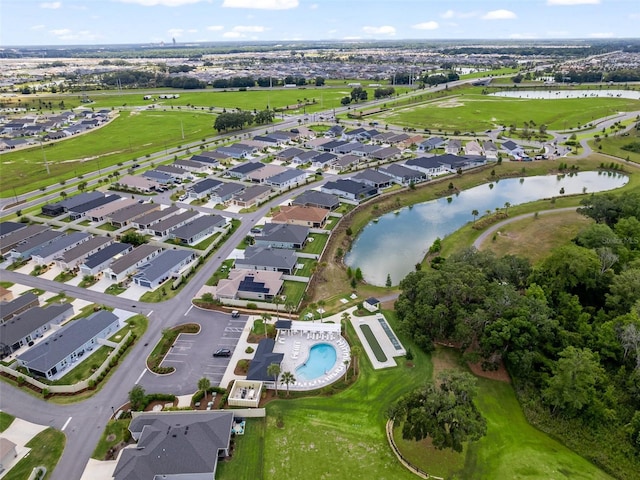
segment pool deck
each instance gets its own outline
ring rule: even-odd
[[[280,331],[273,350],[276,353],[283,353],[284,357],[281,366],[281,371],[295,373],[296,369],[301,366],[307,361],[310,350],[315,344],[331,344],[336,350],[337,358],[333,368],[320,377],[310,381],[297,381],[289,386],[290,390],[302,391],[318,389],[331,384],[338,380],[346,371],[345,360],[350,361],[350,347],[344,338],[339,334],[330,332]],[[287,387],[278,385],[281,389]]]

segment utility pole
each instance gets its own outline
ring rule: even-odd
[[[184,138],[184,133],[183,124],[182,120],[180,120],[181,128],[182,140],[184,140],[185,136]]]
[[[43,158],[45,166],[47,171],[47,175],[50,175],[50,169],[47,161],[45,152],[44,150],[42,141],[40,141],[42,153],[43,153]]]

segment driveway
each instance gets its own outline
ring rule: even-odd
[[[99,292],[103,292],[110,286],[115,283],[117,283],[105,276],[103,276],[98,282],[88,288],[88,290]]]
[[[125,291],[119,295],[119,297],[138,301],[142,295],[150,290],[147,288],[138,285],[133,282],[130,287]]]
[[[193,307],[174,324],[180,324],[192,322],[200,325],[202,330],[197,334],[183,334],[179,336],[174,345],[163,361],[160,366],[174,366],[175,370],[171,375],[157,375],[148,371],[143,374],[139,382],[147,392],[170,392],[180,396],[194,393],[197,389],[197,383],[199,379],[205,377],[209,379],[214,386],[219,386],[229,363],[230,357],[213,357],[213,352],[220,348],[228,348],[233,354],[247,319],[246,315],[234,319],[228,314],[220,312],[199,310]],[[152,342],[158,342],[156,337]]]

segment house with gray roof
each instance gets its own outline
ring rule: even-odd
[[[155,168],[155,171],[166,174],[172,177],[176,182],[193,178],[193,176],[191,172],[185,169],[180,168],[169,165],[160,165]]]
[[[282,273],[274,271],[237,269],[230,270],[228,278],[220,280],[216,289],[216,298],[221,299],[242,299],[268,301],[279,295],[282,289],[283,285]]]
[[[45,308],[38,306],[29,309],[21,314],[17,315],[0,325],[0,357],[5,357],[25,346],[33,345],[34,342],[55,325],[59,325],[73,315],[73,306],[69,303],[51,305]]]
[[[129,426],[132,437],[137,444],[122,450],[113,473],[113,480],[188,480],[211,480],[216,478],[217,462],[230,454],[230,441],[234,420],[234,412],[228,410],[222,411],[216,410],[203,412],[134,412],[134,417]]]
[[[334,140],[320,146],[318,149],[324,152],[335,153],[337,153],[338,148],[348,144],[350,142],[343,140]]]
[[[209,155],[199,154],[191,157],[190,160],[192,162],[196,162],[201,164],[208,168],[213,168],[217,167],[220,163],[220,161],[228,158],[227,156],[220,154],[216,154],[215,158]],[[213,152],[205,152],[208,153],[215,153]],[[216,158],[217,157],[221,158]]]
[[[312,161],[312,159],[321,154],[320,152],[313,150],[309,151],[305,151],[301,153],[295,155],[292,159],[292,163],[299,165],[303,165]]]
[[[50,244],[57,240],[59,238],[63,236],[63,232],[48,229],[25,240],[12,248],[9,253],[9,257],[15,260],[29,259],[33,253]]]
[[[39,300],[37,295],[29,291],[19,296],[8,302],[0,302],[0,316],[2,323],[17,315],[31,308],[39,305]]]
[[[162,252],[163,248],[147,244],[142,244],[111,263],[104,271],[105,277],[117,282],[123,281],[127,276],[136,272],[140,266],[147,263]]]
[[[428,152],[435,149],[442,147],[446,142],[443,138],[439,137],[432,137],[425,140],[418,145],[418,152]]]
[[[134,247],[129,244],[116,242],[107,246],[101,250],[87,257],[84,262],[80,266],[80,273],[82,276],[91,275],[96,275],[104,270],[112,263],[124,255],[132,251]]]
[[[211,178],[206,178],[197,182],[196,182],[189,186],[188,191],[189,198],[198,199],[204,198],[209,195],[223,184],[223,182],[219,180]]]
[[[292,161],[294,157],[303,153],[305,151],[296,147],[290,147],[279,152],[276,156],[277,159],[284,162],[288,162]]]
[[[27,227],[26,223],[7,221],[0,223],[0,240],[4,238],[12,233],[16,231]]]
[[[131,223],[137,219],[151,212],[160,210],[161,204],[155,203],[140,203],[139,202],[119,210],[110,215],[110,221],[113,226],[117,228],[121,228]]]
[[[382,150],[383,147],[378,145],[368,144],[362,144],[351,150],[351,154],[355,155],[359,157],[369,157],[375,152]]]
[[[37,265],[45,265],[53,261],[59,255],[89,240],[93,236],[83,232],[72,232],[57,239],[53,242],[32,253],[32,258]]]
[[[44,205],[42,208],[42,214],[45,215],[54,217],[66,212],[85,203],[93,201],[106,196],[102,193],[97,191],[92,191],[90,192],[81,193],[81,194],[66,198],[62,201]]]
[[[274,380],[273,375],[269,375],[267,371],[270,365],[274,363],[280,365],[284,357],[284,353],[274,353],[273,350],[275,343],[274,339],[267,338],[260,341],[257,348],[248,370],[246,379],[249,380],[266,382],[264,384],[273,388]]]
[[[215,203],[226,203],[230,201],[233,197],[241,192],[245,189],[245,186],[241,184],[231,182],[227,182],[217,188],[210,196],[210,200]]]
[[[140,266],[138,272],[133,277],[134,283],[143,287],[154,289],[167,280],[171,278],[176,278],[182,269],[194,260],[195,253],[184,250],[166,250],[148,262]]]
[[[428,177],[426,173],[397,164],[391,164],[380,168],[379,171],[393,178],[398,184],[405,185],[414,184],[422,182],[428,179]]]
[[[272,191],[270,186],[266,185],[253,185],[233,196],[232,204],[245,208],[248,208],[259,203],[261,201],[267,199]]]
[[[222,232],[225,228],[227,224],[226,219],[219,215],[203,215],[172,231],[169,236],[184,245],[194,245],[216,232]]]
[[[90,356],[91,352],[98,349],[100,345],[100,340],[105,340],[116,332],[120,327],[119,318],[114,314],[106,310],[100,310],[87,317],[69,322],[52,335],[17,357],[19,364],[24,367],[33,375],[42,377],[52,380],[59,377]]]
[[[92,201],[73,207],[69,207],[68,211],[70,220],[75,220],[84,217],[87,213],[100,207],[114,202],[121,201],[122,197],[116,194],[113,194],[100,197]]]
[[[151,226],[150,230],[152,234],[162,240],[163,239],[169,236],[172,231],[184,225],[194,219],[193,218],[199,213],[193,210],[188,210],[181,213],[173,215]]]
[[[307,190],[295,198],[291,203],[292,205],[311,206],[331,210],[335,210],[340,206],[340,202],[338,196],[332,194],[314,190]]]
[[[32,225],[24,224],[25,228],[12,231],[3,238],[0,239],[0,254],[4,255],[17,245],[26,240],[34,236],[50,229],[50,227],[43,225]]]
[[[445,147],[445,152],[446,154],[457,155],[459,154],[462,147],[461,141],[457,139],[450,139]]]
[[[405,162],[405,166],[408,168],[414,169],[420,172],[422,172],[429,176],[442,174],[448,171],[447,167],[440,161],[438,157],[419,157],[410,159]]]
[[[508,154],[515,157],[522,157],[525,153],[524,148],[519,145],[511,140],[503,142],[502,149]]]
[[[289,249],[300,249],[304,247],[309,233],[309,228],[304,226],[287,224],[283,224],[267,223],[263,228],[261,234],[255,237],[255,245],[258,246]]]
[[[233,144],[235,145],[223,146],[219,147],[215,150],[219,153],[235,159],[242,159],[246,158],[253,153],[254,147],[244,145],[240,144]]]
[[[343,171],[348,170],[356,166],[360,163],[361,159],[360,157],[354,154],[348,154],[341,156],[333,162],[333,168],[339,171]]]
[[[188,160],[175,160],[171,166],[185,170],[193,174],[198,173],[205,173],[210,169],[205,163]]]
[[[400,149],[396,147],[387,147],[375,151],[370,154],[369,153],[369,157],[374,160],[387,161],[399,157],[401,153]]]
[[[244,252],[244,259],[237,258],[235,262],[235,268],[242,269],[257,270],[278,271],[289,275],[293,274],[297,264],[297,256],[293,250],[258,246],[248,246]]]
[[[156,168],[152,170],[148,170],[142,173],[143,176],[150,179],[163,185],[176,182],[177,178],[172,175],[165,172],[158,171]]]
[[[326,182],[321,188],[322,192],[336,195],[350,200],[359,201],[365,200],[378,194],[378,189],[357,181],[349,179],[337,179],[339,180]]]
[[[306,182],[307,174],[304,170],[291,169],[291,168],[272,176],[266,179],[265,183],[279,190],[296,187]]]
[[[383,173],[373,169],[367,169],[357,173],[357,174],[350,178],[355,181],[360,182],[378,189],[382,189],[390,186],[393,182],[393,178]]]
[[[133,220],[132,225],[136,228],[140,230],[147,231],[152,226],[157,223],[170,217],[175,214],[180,212],[180,209],[174,205],[171,205],[166,208],[158,210],[155,210]]]
[[[104,236],[96,236],[90,238],[86,241],[60,254],[54,258],[56,265],[63,270],[71,270],[82,264],[87,257],[97,252],[111,244],[114,240],[112,238]]]
[[[328,167],[328,166],[339,157],[335,154],[331,153],[323,153],[312,158],[311,163],[312,168],[321,169]]]
[[[248,174],[255,171],[263,168],[266,164],[259,162],[248,162],[236,166],[231,168],[226,171],[226,175],[227,175],[233,178],[241,179],[241,180],[246,178]]]
[[[485,141],[483,142],[483,146],[484,154],[488,161],[489,160],[497,160],[498,156],[498,148],[493,142],[489,140],[490,141]]]

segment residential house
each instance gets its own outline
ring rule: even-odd
[[[84,263],[80,265],[80,274],[83,276],[93,276],[97,275],[122,256],[132,251],[134,247],[129,244],[116,242],[109,245],[95,253],[89,256],[85,259]]]
[[[284,283],[281,272],[262,270],[231,269],[228,278],[220,280],[216,289],[215,296],[219,299],[240,299],[268,301],[280,294]]]
[[[263,270],[281,272],[288,275],[292,275],[295,270],[297,263],[297,257],[293,250],[258,246],[248,246],[244,252],[244,258],[236,258],[235,264],[235,268],[239,269],[258,270]]]
[[[130,198],[124,198],[118,197],[117,201],[111,202],[85,212],[85,216],[94,222],[102,222],[109,219],[112,215],[114,213],[120,210],[131,206],[137,204],[137,200]]]
[[[340,205],[339,198],[335,195],[315,190],[307,190],[295,198],[291,203],[293,205],[302,205],[322,208],[331,211],[337,209]]]
[[[305,151],[300,153],[293,157],[292,162],[297,165],[303,165],[311,162],[313,158],[321,154],[320,152],[313,150],[309,151]]]
[[[360,127],[349,131],[345,131],[342,135],[342,139],[350,141],[355,140],[362,141],[366,141],[372,138],[373,134],[364,128]]]
[[[308,174],[302,170],[294,169],[287,169],[287,170],[267,178],[265,183],[278,190],[282,190],[299,186],[301,184],[305,183]]]
[[[323,228],[325,225],[330,213],[327,209],[310,206],[290,205],[292,206],[281,206],[279,211],[272,216],[271,223],[282,223],[294,225],[300,225],[312,228]]]
[[[306,242],[309,232],[309,228],[304,226],[284,224],[267,223],[262,230],[261,234],[255,237],[255,245],[260,246],[270,246],[274,248],[297,249],[302,249]]]
[[[225,218],[219,215],[203,215],[176,229],[170,233],[170,237],[185,245],[194,245],[216,232],[222,232],[228,223]]]
[[[232,200],[233,204],[244,208],[248,208],[258,204],[262,201],[267,199],[272,191],[270,186],[266,185],[252,185],[234,196]]]
[[[352,152],[354,150],[360,148],[363,144],[359,142],[355,141],[352,141],[338,147],[334,149],[334,153],[336,153],[342,155],[348,154]]]
[[[484,154],[487,159],[487,160],[496,161],[498,158],[498,147],[491,141],[485,141],[484,143],[483,141],[483,146]]]
[[[375,151],[369,154],[369,157],[374,160],[383,161],[389,161],[400,156],[401,152],[397,147],[387,147]]]
[[[512,156],[517,159],[519,159],[526,155],[524,148],[512,141],[508,140],[502,144],[502,148],[508,155]]]
[[[113,239],[109,237],[99,236],[90,238],[86,241],[66,251],[59,255],[54,259],[57,266],[64,270],[71,270],[77,267],[84,262],[86,258],[95,253],[112,244],[113,243]]]
[[[194,161],[188,160],[175,160],[171,166],[185,170],[192,174],[201,173],[206,173],[209,169],[208,165],[201,162]]]
[[[305,147],[308,148],[318,151],[323,151],[322,146],[332,141],[330,138],[322,137],[318,138],[313,138],[309,140],[305,143]]]
[[[177,278],[181,270],[194,260],[195,256],[194,252],[183,250],[166,250],[153,258],[149,262],[139,266],[138,271],[133,277],[134,283],[140,286],[152,289],[156,288],[170,278]]]
[[[354,154],[348,154],[340,157],[334,161],[332,167],[339,171],[345,171],[355,167],[359,164],[361,160],[360,157]]]
[[[114,184],[115,188],[133,190],[144,194],[148,194],[153,192],[160,188],[162,185],[158,182],[142,176],[134,175],[125,175],[116,182]]]
[[[223,184],[223,182],[219,180],[211,178],[206,178],[202,180],[197,182],[196,182],[189,186],[188,191],[189,198],[195,199],[199,199],[207,197],[209,195]]]
[[[361,201],[376,195],[378,194],[378,189],[362,183],[348,179],[338,179],[340,180],[326,182],[321,188],[321,192],[334,194],[340,197],[356,201]]]
[[[153,258],[162,252],[162,248],[148,244],[144,244],[137,247],[128,253],[123,255],[108,266],[104,270],[105,277],[117,282],[121,282],[126,279],[128,275],[134,274],[140,266],[146,264]]]
[[[211,169],[215,168],[219,166],[221,160],[225,160],[229,158],[226,155],[218,154],[215,155],[223,158],[218,158],[212,157],[208,155],[199,154],[191,157],[189,161],[199,163],[203,165],[207,168]],[[213,152],[202,152],[205,153],[215,153]]]
[[[326,137],[339,138],[344,134],[345,128],[340,125],[334,125],[329,128],[325,134]]]
[[[181,213],[173,215],[151,226],[150,229],[153,233],[153,235],[157,237],[161,240],[169,236],[172,231],[184,225],[193,219],[197,214],[197,212],[192,210],[188,210]]]
[[[211,202],[224,204],[228,202],[236,195],[237,195],[245,189],[245,186],[241,184],[229,182],[218,187],[210,196]]]
[[[373,169],[367,169],[358,173],[350,178],[354,181],[360,182],[378,189],[382,189],[390,186],[393,182],[393,178],[383,173]]]
[[[25,346],[32,346],[36,340],[55,325],[59,325],[72,316],[74,311],[73,306],[69,303],[51,305],[45,308],[37,306],[31,308],[1,324],[0,325],[0,357],[5,357]]]
[[[76,220],[85,216],[89,212],[101,206],[120,201],[123,200],[121,196],[114,194],[98,198],[94,200],[75,207],[69,207],[68,211],[70,220]]]
[[[281,365],[284,358],[284,353],[274,353],[273,349],[275,345],[275,340],[270,338],[264,338],[258,344],[258,346],[249,366],[246,379],[249,381],[260,381],[264,382],[265,386],[269,386],[274,387],[274,380],[273,375],[269,375],[268,369],[271,364]]]
[[[132,223],[133,227],[143,232],[152,234],[151,227],[157,223],[170,217],[175,214],[179,213],[180,209],[174,205],[170,205],[163,209],[155,210],[135,219]]]
[[[216,151],[220,154],[222,154],[237,160],[242,159],[246,159],[252,154],[256,152],[255,147],[239,144],[233,144],[235,145],[217,147]]]
[[[63,232],[47,229],[39,233],[30,237],[16,245],[8,252],[8,256],[15,261],[16,260],[29,259],[33,253],[50,244],[59,238],[63,236]]]
[[[359,157],[370,157],[374,153],[383,149],[384,148],[378,145],[368,144],[362,144],[352,150],[351,153]]]
[[[39,300],[37,295],[30,291],[28,291],[8,302],[0,302],[0,313],[1,321],[4,322],[29,309],[39,305]]]
[[[275,147],[280,145],[288,141],[288,139],[276,138],[272,136],[268,135],[258,135],[253,137],[253,140],[260,143],[263,147],[271,146]]]
[[[48,338],[34,346],[18,357],[18,363],[25,368],[33,375],[43,377],[49,380],[55,379],[66,370],[73,367],[87,357],[89,353],[100,346],[100,341],[108,338],[120,329],[119,317],[107,310],[100,310],[87,317],[69,322]]]
[[[456,139],[452,139],[451,138],[445,147],[445,154],[458,155],[462,149],[462,145],[460,140]]]
[[[485,153],[484,152],[479,142],[478,142],[474,140],[467,142],[464,147],[464,155],[467,156],[481,156]]]
[[[312,158],[311,163],[312,168],[318,169],[322,169],[326,168],[334,161],[339,157],[332,153],[323,153]]]
[[[372,141],[377,144],[384,144],[389,142],[387,141],[396,135],[398,135],[394,132],[390,131],[386,131],[384,132],[380,132],[374,136],[373,135]]]
[[[234,420],[234,412],[229,410],[216,410],[203,412],[134,412],[134,417],[128,428],[136,444],[121,451],[113,473],[113,480],[156,479],[215,479],[218,461],[230,455],[230,441]]]
[[[0,222],[0,240],[1,240],[13,233],[19,230],[26,228],[28,224],[19,222],[3,221],[5,222]]]
[[[32,260],[38,265],[46,265],[54,261],[56,257],[73,248],[89,240],[93,236],[84,232],[72,232],[58,238],[54,241],[33,252],[32,255]]]
[[[103,193],[96,191],[87,192],[67,198],[59,202],[44,205],[42,208],[42,214],[47,216],[54,217],[58,216],[74,208],[97,199],[100,199],[106,197]]]
[[[324,144],[320,147],[317,149],[324,152],[334,153],[337,153],[338,149],[343,146],[347,145],[350,142],[343,140],[334,140]]]
[[[276,155],[276,159],[283,162],[292,162],[293,158],[301,154],[305,151],[296,147],[290,147],[280,152]]]
[[[402,185],[407,185],[419,183],[425,181],[428,177],[426,173],[397,164],[391,164],[380,168],[379,171],[393,178],[398,183]]]
[[[176,183],[177,178],[172,175],[165,172],[158,171],[156,168],[152,170],[148,170],[142,173],[143,176],[158,183],[162,185],[166,185],[172,183]]]
[[[188,170],[174,166],[170,165],[160,165],[155,168],[155,171],[168,175],[172,178],[174,182],[189,180],[193,178],[192,173]]]
[[[228,176],[242,180],[246,178],[249,174],[265,167],[265,164],[258,162],[248,162],[228,169],[225,173]]]
[[[139,203],[139,202],[119,210],[111,214],[110,219],[112,225],[117,228],[121,228],[146,215],[151,212],[158,211],[160,210],[161,204],[155,203]]]
[[[405,162],[405,167],[413,169],[424,173],[429,176],[433,176],[443,174],[449,170],[438,160],[438,157],[418,157],[416,158],[410,159]]]
[[[288,170],[286,167],[280,165],[272,164],[266,164],[261,168],[248,173],[245,179],[246,181],[250,181],[254,183],[264,183],[266,179],[270,177]]]

